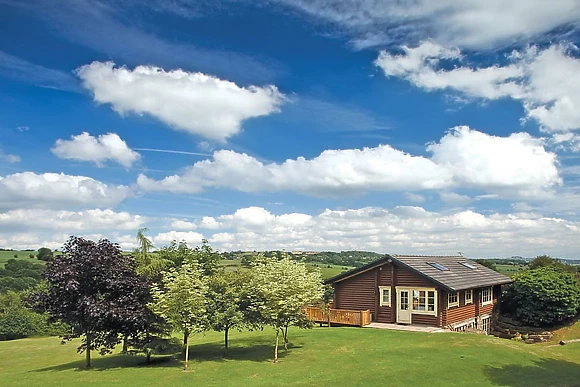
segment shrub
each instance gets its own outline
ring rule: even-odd
[[[5,314],[0,317],[0,340],[10,340],[28,337],[38,334],[40,329],[46,324],[46,320],[43,316],[25,309],[16,309],[18,310],[11,311]]]
[[[514,283],[507,286],[502,297],[502,311],[513,316],[524,324],[534,326],[549,326],[575,316],[580,308],[580,290],[574,274],[561,270],[556,267],[541,267],[537,269],[521,271],[513,276]]]

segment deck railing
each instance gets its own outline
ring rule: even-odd
[[[324,310],[316,306],[309,306],[304,309],[306,316],[312,321],[320,323],[326,323],[330,326],[332,323],[336,324],[361,326],[370,325],[370,310],[357,310],[335,309],[326,309]]]

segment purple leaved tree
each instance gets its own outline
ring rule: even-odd
[[[72,236],[65,244],[61,254],[48,264],[43,275],[47,286],[33,297],[33,301],[37,308],[48,312],[53,320],[65,322],[71,326],[70,334],[63,336],[63,342],[81,336],[82,343],[77,350],[86,353],[86,367],[91,368],[91,351],[99,350],[101,354],[109,353],[120,341],[122,336],[136,335],[147,331],[151,313],[146,305],[150,297],[150,288],[145,278],[137,274],[134,259],[130,256],[123,255],[118,245],[105,239],[96,242]]]

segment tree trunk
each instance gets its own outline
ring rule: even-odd
[[[184,331],[183,344],[185,347],[187,344],[187,340],[189,335],[189,331],[187,329]]]
[[[90,353],[92,341],[91,340],[91,335],[90,333],[86,333],[86,340],[85,367],[87,369],[91,367],[91,358]]]
[[[228,355],[228,342],[229,326],[225,328],[224,335],[224,340],[225,338],[224,345],[224,357],[227,357]]]
[[[150,363],[152,350],[151,349],[147,349],[146,352],[146,357],[147,355],[146,362],[148,364]]]
[[[277,328],[276,333],[276,339],[274,355],[274,363],[278,363],[278,350],[279,336],[279,332],[280,332]]]
[[[122,352],[123,354],[127,354],[128,352],[128,336],[125,334],[123,337],[123,343]]]
[[[188,370],[189,352],[189,335],[188,333],[185,337],[185,356],[184,371],[186,371]]]
[[[288,329],[288,325],[285,326],[284,335],[284,348],[286,352],[288,349],[288,342],[289,342],[287,337]]]

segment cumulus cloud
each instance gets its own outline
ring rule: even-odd
[[[116,162],[128,168],[140,159],[140,155],[128,147],[126,143],[116,133],[108,133],[95,137],[86,132],[84,132],[79,135],[73,135],[70,140],[58,139],[51,150],[53,154],[61,158],[95,162],[99,167],[108,160]]]
[[[194,230],[198,227],[194,223],[184,220],[178,219],[174,219],[170,222],[169,226],[171,229],[178,230]]]
[[[396,41],[402,34],[408,39],[423,39],[431,37],[443,43],[471,48],[489,48],[512,44],[518,41],[524,41],[552,31],[557,28],[573,24],[577,25],[580,18],[580,8],[576,0],[560,0],[556,2],[547,2],[543,0],[441,0],[435,1],[423,0],[276,0],[282,3],[320,19],[331,22],[341,27],[354,37],[352,44],[359,49]]]
[[[148,191],[183,193],[198,193],[207,188],[224,188],[247,192],[268,192],[291,191],[306,195],[323,196],[336,196],[357,194],[374,191],[419,190],[439,190],[458,186],[475,188],[494,193],[534,196],[549,193],[552,187],[561,184],[555,154],[546,151],[541,141],[525,133],[518,133],[505,137],[492,136],[464,127],[456,127],[448,132],[438,143],[428,144],[427,151],[433,154],[430,158],[410,155],[386,145],[365,149],[328,150],[310,160],[301,157],[281,163],[263,163],[251,156],[227,150],[214,152],[213,159],[200,161],[187,168],[183,174],[169,176],[161,180],[156,180],[140,174],[137,182],[141,189]]]
[[[446,168],[452,171],[454,177],[462,186],[485,187],[486,191],[495,192],[517,189],[521,195],[528,195],[537,196],[549,191],[551,187],[563,183],[558,172],[556,155],[545,150],[542,140],[533,137],[526,133],[514,133],[507,137],[490,136],[464,126],[455,128],[443,137],[439,143],[432,143],[427,146],[427,150],[433,154],[431,159],[438,165]]]
[[[228,150],[214,151],[213,160],[203,160],[188,168],[183,175],[170,176],[160,181],[156,181],[143,175],[138,176],[138,184],[142,189],[150,191],[165,191],[177,193],[197,193],[208,187],[227,188],[246,192],[273,191],[291,191],[320,196],[349,194],[370,191],[384,190],[388,191],[411,188],[418,189],[432,189],[447,186],[452,175],[428,159],[410,155],[386,145],[382,145],[374,148],[339,150],[326,150],[317,157],[310,160],[301,157],[279,164],[275,163],[265,164],[251,156]]]
[[[15,209],[0,214],[0,229],[5,232],[26,231],[30,232],[45,231],[59,231],[67,233],[76,233],[80,231],[111,230],[137,230],[147,219],[139,215],[134,215],[127,212],[118,212],[108,209],[96,209],[80,211],[50,210],[40,209]]]
[[[96,102],[103,104],[110,104],[115,111],[122,115],[126,113],[146,114],[156,118],[173,128],[214,140],[223,140],[239,132],[243,121],[250,118],[267,115],[278,111],[285,98],[275,86],[257,86],[241,87],[231,82],[200,73],[192,73],[181,70],[166,71],[160,68],[149,66],[139,66],[132,70],[125,67],[115,67],[114,63],[93,62],[78,69],[77,74],[82,80],[84,87],[92,92]]]
[[[414,48],[403,46],[401,54],[395,54],[382,50],[374,64],[381,68],[386,76],[403,78],[415,85],[428,91],[443,90],[459,93],[466,97],[488,99],[511,98],[521,102],[526,112],[526,119],[536,120],[544,131],[552,133],[580,129],[580,92],[580,80],[577,75],[580,71],[580,60],[573,55],[577,51],[576,47],[568,45],[554,45],[542,50],[533,46],[523,51],[515,51],[507,58],[508,64],[485,67],[471,67],[463,62],[460,52],[455,49],[449,49],[431,41],[427,41]],[[439,64],[442,59],[458,60],[459,65],[451,69],[445,69]]]
[[[219,220],[223,222],[222,230],[216,230],[209,241],[224,250],[259,250],[284,248],[288,250],[369,250],[381,252],[421,254],[454,254],[461,251],[472,257],[508,256],[513,255],[534,256],[545,251],[557,256],[574,257],[579,246],[580,223],[557,218],[551,218],[529,213],[500,214],[496,213],[486,215],[470,210],[443,214],[426,210],[421,207],[400,207],[391,208],[367,207],[358,209],[334,210],[327,209],[316,215],[298,213],[275,215],[260,207],[241,208],[232,214],[219,216]]]
[[[88,177],[51,173],[38,174],[31,172],[23,172],[0,177],[0,209],[31,208],[46,208],[50,209],[61,208],[97,206],[110,207],[118,204],[131,195],[131,190],[126,185],[112,186]]]
[[[196,232],[190,231],[171,231],[167,232],[163,232],[158,234],[152,238],[153,243],[157,246],[161,246],[166,245],[174,241],[180,242],[185,241],[188,245],[193,246],[200,245],[204,236],[201,234]]]

